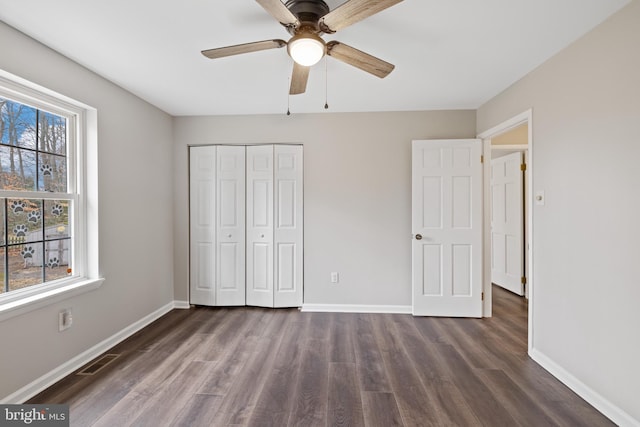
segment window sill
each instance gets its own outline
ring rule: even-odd
[[[0,322],[4,321],[13,317],[21,315],[48,305],[97,289],[101,286],[105,279],[99,278],[97,279],[86,279],[75,282],[19,299],[0,304]]]

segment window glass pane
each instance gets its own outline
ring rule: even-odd
[[[39,174],[38,191],[57,192],[67,192],[67,181],[66,158],[61,156],[39,153]]]
[[[74,159],[67,157],[69,126],[74,124],[64,117],[37,109],[0,96],[0,194],[4,196],[0,200],[0,294],[70,276],[73,262],[71,250],[73,239],[70,217],[73,213],[72,200],[47,200],[51,192],[68,193],[68,166]],[[3,191],[27,191],[33,194],[27,198],[15,198]]]
[[[42,283],[42,243],[28,243],[28,244],[12,246],[8,247],[9,257],[8,261],[9,271],[9,291],[15,290]]]
[[[59,240],[45,242],[45,256],[46,264],[44,272],[46,281],[50,281],[62,278],[68,276],[70,248],[71,243],[70,239],[63,239]]]
[[[45,200],[44,219],[45,217],[45,240],[52,240],[70,237],[69,216],[69,209],[70,201],[66,200]]]
[[[53,153],[65,156],[66,154],[66,118],[45,112],[41,111],[39,112],[38,141],[38,150],[46,152]]]
[[[0,142],[10,146],[36,149],[36,109],[16,102],[5,99],[0,97]]]
[[[7,199],[7,210],[8,244],[16,244],[43,240],[42,231],[42,200],[26,199]]]
[[[36,166],[36,152],[11,146],[0,145],[0,181],[1,189],[5,190],[26,191],[33,191],[35,188]]]

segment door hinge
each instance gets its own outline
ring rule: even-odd
[[[521,171],[526,171],[527,168],[526,163],[522,163],[521,166]]]
[[[521,277],[521,282],[523,285],[527,283],[527,281],[526,277],[522,276],[524,277]]]
[[[482,292],[481,295],[481,300],[484,301],[484,292]]]
[[[485,156],[481,155],[481,163],[484,163],[484,157]]]

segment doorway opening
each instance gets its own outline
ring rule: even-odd
[[[533,347],[532,336],[532,307],[534,287],[532,262],[533,236],[532,230],[533,222],[533,197],[532,184],[533,168],[532,111],[528,110],[478,135],[483,140],[484,160],[484,242],[483,279],[484,301],[483,312],[485,317],[491,317],[493,313],[493,299],[494,289],[501,291],[506,287],[513,286],[510,292],[524,295],[521,304],[528,304],[528,350]],[[522,158],[522,184],[505,180],[509,162],[514,163],[518,157]],[[522,185],[520,195],[505,195],[505,188],[516,189],[518,185]],[[504,213],[504,209],[510,209],[511,219],[508,230],[504,228],[507,224]],[[521,241],[511,233],[521,231]],[[502,287],[493,287],[494,281],[508,283],[499,283]],[[497,210],[502,210],[502,215],[494,215]],[[495,192],[498,196],[493,199],[495,189],[502,189]],[[519,274],[521,283],[515,282]],[[520,222],[514,225],[514,217]],[[492,182],[497,186],[492,189]]]

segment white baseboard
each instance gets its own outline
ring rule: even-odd
[[[303,304],[300,311],[307,312],[332,312],[355,313],[377,313],[400,314],[412,314],[412,306],[390,305],[359,305],[337,304]]]
[[[563,383],[591,405],[612,421],[621,427],[640,427],[640,421],[635,419],[620,408],[586,385],[547,356],[536,349],[532,349],[529,353],[530,357],[537,363]]]
[[[189,301],[183,301],[178,300],[174,301],[174,307],[172,308],[179,309],[190,309],[191,305],[190,305]]]
[[[80,354],[76,356],[39,378],[8,396],[4,398],[0,399],[0,404],[19,404],[24,402],[57,382],[124,340],[175,308],[185,308],[182,301],[172,301],[106,339]]]

